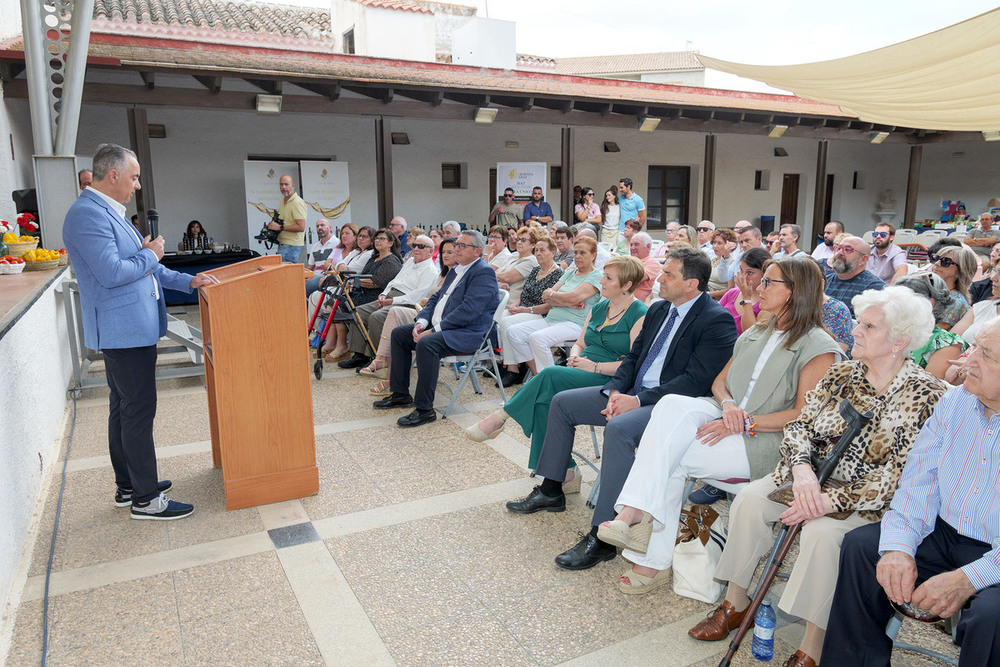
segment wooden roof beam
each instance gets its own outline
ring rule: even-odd
[[[208,76],[194,75],[193,78],[206,87],[210,93],[214,95],[219,93],[221,90],[221,84],[222,78],[219,76]]]

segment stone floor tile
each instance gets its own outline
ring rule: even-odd
[[[178,613],[182,623],[230,612],[235,609],[269,604],[277,600],[287,605],[294,597],[275,553],[269,552],[188,569],[174,573]]]

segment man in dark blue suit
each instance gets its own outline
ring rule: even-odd
[[[413,406],[413,411],[396,422],[402,427],[416,426],[434,421],[437,417],[433,407],[434,393],[438,378],[441,358],[452,355],[471,354],[477,350],[483,339],[493,326],[493,317],[500,298],[496,274],[481,257],[486,241],[478,231],[466,231],[461,234],[455,246],[456,266],[451,269],[442,286],[430,299],[413,324],[396,327],[391,334],[390,396],[373,403],[377,409]],[[409,392],[411,360],[416,351],[418,379],[414,398]]]
[[[172,486],[168,480],[158,481],[152,430],[156,409],[155,365],[157,340],[165,334],[167,325],[163,288],[191,292],[198,287],[219,282],[212,276],[203,274],[193,277],[170,270],[158,263],[163,254],[164,238],[142,238],[125,215],[125,205],[139,188],[139,165],[133,152],[118,145],[102,144],[93,160],[93,181],[70,208],[64,221],[63,237],[79,286],[85,346],[104,353],[107,380],[110,389],[109,450],[117,488],[115,503],[120,507],[131,506],[131,518],[168,520],[181,518],[193,512],[193,505],[171,501],[163,494]]]
[[[591,532],[572,548],[556,557],[556,564],[566,569],[586,569],[615,556],[616,548],[597,539],[597,525],[615,517],[614,505],[630,470],[639,443],[657,400],[670,393],[694,397],[710,395],[711,385],[731,357],[737,336],[733,317],[705,292],[712,269],[710,260],[697,248],[680,248],[669,252],[659,280],[661,300],[649,307],[640,332],[613,378],[603,386],[570,390],[558,393],[551,402],[545,440],[535,472],[546,479],[524,499],[506,503],[511,512],[526,514],[542,510],[559,512],[566,508],[562,486],[572,451],[576,425],[606,425],[599,496],[593,516]]]

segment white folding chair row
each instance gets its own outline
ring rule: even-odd
[[[912,241],[917,235],[916,229],[906,228],[901,228],[896,230],[895,234],[894,243],[898,244],[914,242]]]

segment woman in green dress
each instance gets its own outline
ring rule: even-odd
[[[556,393],[569,389],[603,385],[613,376],[640,331],[647,307],[632,294],[645,277],[645,268],[639,260],[630,256],[617,256],[607,261],[600,283],[602,299],[594,305],[584,324],[582,333],[572,348],[566,366],[549,366],[532,378],[498,411],[466,430],[466,437],[479,442],[494,438],[501,432],[507,419],[513,418],[531,440],[528,468],[534,469],[543,443],[551,399]],[[567,472],[565,492],[578,492],[580,479],[575,470],[575,463],[571,462],[571,467]]]

